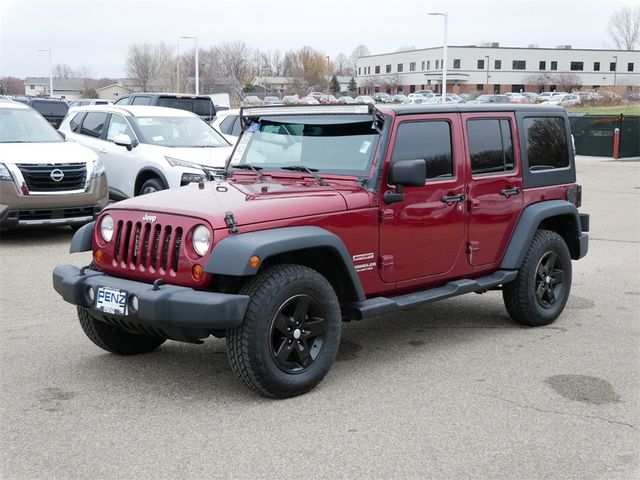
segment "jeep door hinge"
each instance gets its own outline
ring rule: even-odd
[[[379,258],[379,267],[382,272],[384,272],[388,273],[392,271],[394,266],[394,256],[392,255],[381,255]]]
[[[387,208],[379,210],[379,221],[380,223],[384,223],[386,221],[393,220],[395,217],[395,211],[390,208]]]
[[[467,249],[468,259],[469,264],[473,265],[473,255],[475,251],[479,250],[479,242],[477,241],[469,241],[467,245]]]

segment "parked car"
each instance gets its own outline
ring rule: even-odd
[[[508,92],[504,94],[509,99],[509,103],[524,104],[530,103],[528,98],[520,93]]]
[[[488,94],[479,96],[474,100],[470,101],[469,103],[510,103],[509,99],[506,95],[496,94]]]
[[[230,109],[223,112],[218,112],[216,119],[212,122],[212,126],[219,132],[233,145],[236,143],[241,132],[240,113],[240,109]]]
[[[410,94],[403,100],[402,104],[425,104],[430,103],[430,99],[436,97],[432,97],[428,98],[420,94],[418,94],[412,93],[414,94]]]
[[[640,102],[640,92],[633,92],[628,95],[628,100],[631,102]]]
[[[581,103],[579,95],[574,94],[559,94],[551,97],[547,100],[542,103],[545,105],[559,105],[565,107],[577,105]]]
[[[301,98],[299,101],[300,104],[313,105],[318,105],[321,103],[317,99],[311,96],[308,96]]]
[[[530,101],[527,103],[536,103],[538,96],[538,94],[534,92],[522,92],[521,94],[526,97]]]
[[[17,102],[22,103],[31,107],[43,116],[54,128],[58,128],[69,110],[67,103],[61,100],[37,97],[17,96],[12,99]]]
[[[183,110],[194,113],[207,122],[211,122],[215,118],[216,114],[215,106],[211,98],[205,95],[178,94],[168,93],[137,93],[124,96],[113,103],[120,106],[127,105],[156,106],[172,108]]]
[[[275,96],[265,96],[264,99],[264,104],[267,105],[282,105],[282,102],[279,97]]]
[[[283,96],[282,102],[286,105],[295,104],[301,103],[300,102],[300,97],[297,95],[285,95],[287,96]]]
[[[388,93],[384,92],[378,92],[374,94],[373,93],[372,98],[378,103],[392,103],[392,98]]]
[[[0,104],[0,230],[39,225],[67,225],[78,227],[92,221],[108,202],[108,191],[104,167],[97,154],[86,148],[66,141],[37,111],[21,103],[3,100]]]
[[[113,101],[108,99],[80,99],[72,102],[68,105],[70,109],[74,107],[84,106],[89,105],[108,105],[113,104]]]
[[[115,105],[78,107],[77,111],[67,117],[60,128],[69,140],[89,148],[98,153],[105,166],[111,198],[118,200],[200,181],[215,176],[224,165],[232,149],[230,143],[210,125],[194,114],[183,110],[161,107],[149,107],[132,105],[124,107]]]
[[[74,251],[93,252],[95,271],[60,264],[53,270],[53,286],[64,300],[76,306],[81,327],[90,341],[110,353],[129,355],[151,352],[168,339],[201,344],[208,336],[225,337],[231,370],[251,390],[275,399],[307,393],[321,382],[330,369],[340,345],[343,320],[360,320],[407,309],[430,302],[465,294],[501,290],[506,310],[515,322],[534,328],[552,324],[561,314],[570,296],[573,261],[587,255],[589,216],[578,211],[581,201],[566,111],[557,107],[506,104],[487,106],[360,106],[289,107],[274,113],[267,107],[247,111],[252,128],[243,132],[239,140],[246,148],[236,149],[228,167],[228,178],[202,189],[194,186],[131,199],[107,208],[92,226],[83,227],[73,238]],[[380,321],[392,330],[398,319],[388,317]],[[103,360],[112,368],[105,356],[91,360],[92,369]]]
[[[342,95],[338,100],[339,103],[344,104],[349,104],[356,103],[355,99],[352,97],[348,95]]]
[[[256,106],[263,105],[264,101],[257,96],[253,95],[248,95],[250,96],[245,96],[242,102],[243,106]]]
[[[326,103],[333,104],[337,104],[339,103],[337,98],[333,95],[327,95],[326,98]]]
[[[319,92],[315,91],[317,92],[312,92],[308,94],[308,96],[316,99],[319,103],[323,104],[328,103],[327,95],[322,92]]]
[[[355,98],[355,102],[358,103],[375,104],[375,100],[370,96],[366,95],[362,95]]]
[[[406,98],[407,97],[403,94],[396,94],[392,96],[392,99],[394,103],[402,103]]]
[[[564,94],[567,92],[540,92],[537,97],[536,102],[541,103],[549,99],[553,96],[556,95]]]

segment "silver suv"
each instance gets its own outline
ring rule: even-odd
[[[0,105],[0,229],[6,229],[36,225],[68,225],[75,227],[91,222],[108,202],[108,190],[104,167],[94,152],[79,145],[67,142],[38,112],[21,103],[2,101]]]

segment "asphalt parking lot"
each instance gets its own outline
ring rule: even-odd
[[[573,290],[565,312],[553,326],[535,329],[520,327],[509,319],[499,292],[465,296],[360,323],[345,324],[339,359],[320,386],[305,396],[279,401],[267,400],[250,393],[234,377],[226,360],[224,340],[211,338],[202,346],[168,342],[152,354],[120,358],[97,349],[82,333],[73,308],[53,292],[50,270],[60,263],[87,264],[91,255],[66,253],[73,233],[65,228],[4,233],[0,245],[0,329],[1,475],[8,479],[207,478],[353,478],[630,479],[640,477],[640,163],[579,158],[578,179],[584,189],[583,211],[591,213],[590,251],[586,258],[574,264]]]

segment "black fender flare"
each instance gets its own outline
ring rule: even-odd
[[[236,276],[248,276],[255,275],[260,267],[253,268],[249,263],[249,259],[253,256],[257,256],[263,261],[272,256],[283,253],[319,247],[330,249],[338,255],[348,273],[355,292],[359,300],[365,300],[364,291],[350,255],[341,239],[337,235],[322,228],[314,226],[298,226],[271,229],[239,234],[230,235],[216,244],[204,268],[205,272],[216,274]]]
[[[525,208],[519,219],[504,256],[499,269],[519,269],[523,261],[530,244],[541,222],[549,218],[562,215],[570,215],[575,217],[578,235],[580,235],[580,220],[578,210],[575,205],[565,200],[550,200],[532,204]]]
[[[94,228],[96,224],[96,220],[83,226],[75,232],[71,242],[70,249],[70,253],[83,252],[92,250],[92,240]]]
[[[134,197],[136,193],[135,190],[135,186],[137,185],[139,178],[148,172],[151,172],[160,179],[166,188],[170,188],[167,180],[163,172],[159,169],[155,167],[151,166],[147,166],[140,170],[137,175],[134,184]]]

